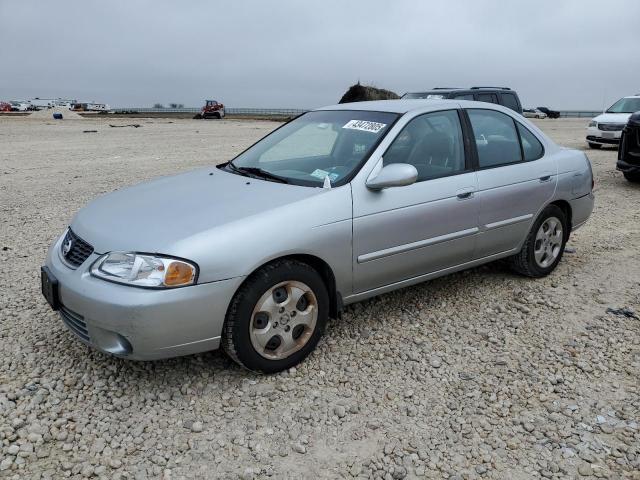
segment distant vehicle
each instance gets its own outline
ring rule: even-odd
[[[537,109],[523,109],[523,116],[524,116],[528,118],[535,118],[542,119],[547,118],[547,114]]]
[[[558,111],[552,110],[546,107],[537,107],[537,111],[538,110],[546,114],[548,118],[553,119],[561,118],[560,117],[560,112]]]
[[[406,93],[402,96],[402,99],[445,99],[472,100],[498,104],[506,107],[519,113],[522,113],[522,106],[519,98],[516,92],[507,87],[473,87],[469,88],[447,87],[436,87],[429,91]]]
[[[107,112],[111,110],[111,108],[108,104],[96,103],[87,103],[86,106],[86,110],[88,111]]]
[[[0,102],[0,112],[11,112],[12,110],[12,106],[10,103],[6,102]]]
[[[10,101],[11,106],[11,110],[14,111],[22,112],[27,111],[30,109],[30,104],[26,102],[12,101]]]
[[[632,113],[640,111],[640,94],[636,95],[624,97],[617,101],[602,114],[592,119],[588,125],[586,140],[590,148],[598,149],[605,145],[618,145],[620,142],[621,134],[629,119]]]
[[[196,353],[223,347],[232,359],[252,371],[277,372],[295,366],[311,353],[320,339],[329,318],[337,318],[343,306],[427,280],[503,258],[520,274],[537,278],[551,274],[561,260],[569,235],[587,221],[593,209],[593,178],[589,158],[581,151],[560,147],[523,116],[504,107],[465,101],[426,101],[387,100],[334,105],[306,113],[277,129],[227,163],[117,190],[94,200],[77,213],[70,225],[52,245],[41,273],[42,293],[69,330],[80,342],[119,357],[144,361]],[[78,349],[77,363],[88,353]],[[467,290],[479,291],[483,286],[468,286]]]
[[[39,110],[51,108],[55,105],[55,99],[42,99],[37,97],[29,101],[34,106],[36,110]]]
[[[640,182],[640,110],[630,116],[629,120],[622,132],[618,154],[617,169],[623,172],[624,177],[631,182]]]
[[[85,103],[74,103],[70,105],[69,110],[76,111],[87,111],[87,104]]]
[[[215,100],[206,100],[205,106],[202,107],[200,115],[200,118],[215,118],[220,119],[225,116],[225,108],[223,104]]]

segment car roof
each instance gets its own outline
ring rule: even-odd
[[[431,111],[443,109],[474,108],[494,109],[499,111],[514,112],[500,105],[484,102],[471,101],[455,99],[411,99],[401,100],[386,100],[370,101],[347,103],[327,106],[316,109],[316,111],[331,110],[352,110],[386,112],[404,114],[411,111]]]

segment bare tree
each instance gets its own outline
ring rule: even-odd
[[[153,107],[154,108],[159,108],[157,109],[164,108],[164,105],[161,103],[155,103]]]

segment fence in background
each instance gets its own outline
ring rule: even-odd
[[[225,107],[226,114],[231,115],[269,116],[280,116],[287,117],[296,116],[306,112],[306,109],[294,109],[272,108],[241,108]],[[200,112],[201,108],[156,108],[134,107],[113,108],[114,113],[129,113],[133,112],[142,113],[191,113],[195,114]]]
[[[566,118],[591,118],[601,114],[603,111],[593,111],[571,110],[565,111],[560,111],[560,116]]]
[[[266,116],[275,116],[290,117],[299,115],[309,110],[303,109],[265,108],[237,108],[229,107],[224,110],[229,115]],[[132,112],[143,113],[191,113],[195,114],[200,112],[200,108],[155,108],[133,107],[113,108],[114,113],[128,113]],[[576,110],[565,110],[560,112],[560,116],[566,118],[591,118],[603,113],[600,111]]]

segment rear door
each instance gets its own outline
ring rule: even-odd
[[[445,110],[420,115],[409,121],[396,137],[383,155],[383,164],[406,163],[414,165],[418,171],[418,181],[412,185],[375,191],[369,190],[363,182],[353,182],[353,211],[354,292],[360,293],[467,262],[472,259],[478,230],[478,209],[476,173],[469,158],[471,143],[463,134],[460,112],[456,110]]]
[[[544,147],[537,137],[522,124],[509,115],[495,110],[487,109],[466,109],[475,141],[478,165],[478,196],[480,203],[479,232],[475,257],[482,258],[515,249],[522,243],[538,213],[554,194],[557,178],[557,167],[555,161],[549,156],[544,156]]]

